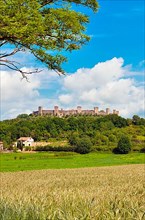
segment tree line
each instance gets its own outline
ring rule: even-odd
[[[3,141],[5,146],[8,147],[15,141],[20,137],[25,136],[31,136],[36,141],[48,141],[53,139],[58,140],[67,140],[69,146],[79,146],[79,148],[84,149],[85,147],[85,142],[89,145],[91,149],[99,151],[106,151],[111,150],[116,147],[118,142],[123,135],[127,136],[132,142],[135,150],[140,150],[143,148],[144,136],[145,119],[138,116],[134,115],[132,119],[126,119],[122,117],[117,115],[97,116],[73,116],[61,118],[52,116],[35,116],[24,114],[20,114],[17,118],[9,120],[5,120],[0,122],[0,140]]]

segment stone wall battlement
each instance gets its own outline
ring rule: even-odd
[[[96,107],[95,106],[93,110],[85,110],[81,108],[83,107],[79,106],[75,109],[63,110],[65,109],[60,109],[58,108],[60,107],[56,106],[55,105],[53,110],[45,110],[40,106],[39,106],[37,111],[33,111],[33,115],[38,115],[42,116],[49,115],[61,117],[75,115],[102,115],[102,116],[104,115],[115,114],[119,115],[119,111],[118,111],[114,109],[112,113],[109,108],[106,108],[105,112],[104,110],[100,110],[98,109],[100,108]]]

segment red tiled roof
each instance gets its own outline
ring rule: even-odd
[[[22,141],[26,141],[32,138],[30,137],[21,137],[17,140]]]

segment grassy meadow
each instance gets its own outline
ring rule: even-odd
[[[1,173],[1,196],[0,219],[3,220],[70,220],[145,220],[144,203],[144,189],[143,185],[144,181],[144,165],[139,165],[129,165],[91,168],[68,169],[32,171],[14,172],[5,172]]]
[[[0,156],[0,171],[7,172],[31,170],[52,169],[76,168],[88,167],[109,166],[115,165],[132,164],[141,164],[145,163],[145,155],[142,153],[130,153],[126,155],[117,155],[110,153],[91,153],[83,155],[71,152],[42,152],[40,153],[1,153]]]

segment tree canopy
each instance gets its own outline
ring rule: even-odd
[[[79,49],[83,45],[91,38],[85,33],[86,25],[89,21],[88,15],[75,11],[72,6],[75,4],[85,6],[91,9],[96,12],[99,6],[96,0],[27,0],[0,0],[0,45],[1,49],[0,60],[0,64],[14,70],[21,72],[22,74],[31,73],[33,72],[25,72],[21,69],[21,65],[11,60],[12,56],[19,52],[30,52],[38,60],[45,64],[49,69],[54,70],[59,73],[65,73],[61,66],[63,62],[67,61],[67,59],[63,54],[64,51],[71,51]],[[12,49],[9,53],[8,47]]]

